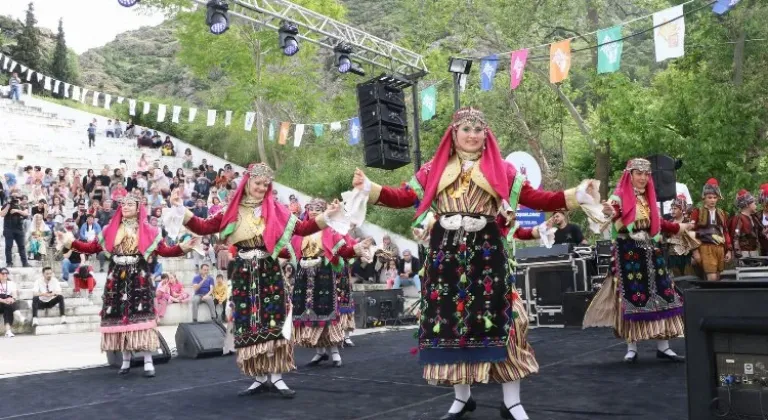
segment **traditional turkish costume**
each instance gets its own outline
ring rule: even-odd
[[[740,190],[737,195],[735,204],[739,212],[730,219],[728,224],[729,230],[729,234],[732,239],[734,257],[737,259],[752,257],[756,257],[760,255],[760,237],[763,236],[761,222],[756,215],[749,212],[745,213],[743,211],[757,200],[746,190]]]
[[[244,374],[255,378],[253,385],[239,394],[246,395],[256,394],[270,389],[267,378],[283,397],[292,398],[295,393],[286,386],[281,375],[295,369],[291,327],[291,285],[284,282],[278,259],[281,250],[291,245],[293,235],[304,236],[318,232],[326,226],[322,215],[313,220],[300,221],[283,206],[274,200],[272,189],[273,171],[264,164],[252,164],[245,173],[229,205],[222,211],[207,219],[196,218],[189,210],[185,211],[183,222],[187,229],[198,235],[218,234],[238,249],[231,272],[234,332],[234,337],[238,366]],[[248,183],[251,178],[262,178],[268,180],[269,187],[262,201],[257,201],[248,195]]]
[[[314,366],[331,357],[336,368],[342,365],[339,349],[345,338],[345,328],[348,324],[350,295],[344,289],[349,286],[350,262],[356,254],[354,241],[327,227],[321,231],[305,237],[295,236],[292,241],[293,253],[299,258],[293,293],[293,339],[295,344],[302,347],[316,349],[316,353],[308,365]],[[323,211],[327,208],[324,200],[315,199],[308,204],[311,210]]]
[[[695,225],[696,237],[702,243],[698,251],[701,258],[701,264],[704,271],[707,275],[719,274],[724,270],[726,253],[732,249],[732,245],[727,222],[728,216],[725,211],[717,208],[710,209],[703,206],[692,209],[691,220]],[[710,178],[704,186],[702,192],[702,199],[709,193],[722,198],[717,179]]]
[[[469,397],[469,384],[491,382],[504,383],[505,402],[500,411],[505,418],[527,418],[519,400],[519,380],[539,370],[533,349],[527,340],[528,318],[525,308],[514,286],[515,282],[511,267],[513,258],[506,236],[508,229],[505,210],[515,211],[518,203],[533,209],[549,211],[577,208],[576,190],[550,192],[533,189],[513,165],[503,160],[495,137],[486,124],[480,111],[464,107],[454,115],[453,123],[448,128],[433,159],[425,164],[408,183],[398,188],[370,184],[371,191],[369,202],[392,208],[417,207],[415,226],[426,226],[430,237],[421,292],[421,314],[418,333],[419,360],[423,367],[423,376],[429,383],[454,385],[456,402],[444,419],[460,418],[465,412],[474,410],[475,404]],[[455,131],[464,123],[483,125],[485,133],[485,147],[473,156],[454,149]]]
[[[667,269],[664,253],[659,244],[660,233],[677,234],[680,230],[680,224],[662,220],[657,204],[653,181],[650,177],[644,191],[637,190],[632,186],[631,171],[651,172],[650,162],[644,159],[632,159],[628,163],[619,184],[610,199],[613,203],[614,213],[612,228],[613,244],[612,268],[601,288],[588,308],[584,321],[584,327],[613,327],[616,337],[624,339],[628,344],[628,351],[625,357],[627,363],[637,362],[637,341],[658,340],[657,357],[677,361],[685,360],[670,349],[668,339],[683,336],[683,299],[677,291]]]
[[[122,206],[118,208],[110,223],[99,233],[95,241],[87,242],[77,240],[62,244],[66,248],[71,248],[82,254],[96,254],[103,252],[110,262],[103,297],[101,315],[101,351],[117,351],[123,353],[123,365],[119,374],[127,374],[130,368],[131,352],[143,353],[145,362],[145,376],[154,376],[154,368],[152,362],[152,355],[159,347],[156,316],[154,305],[154,285],[147,261],[150,255],[156,254],[163,257],[179,257],[185,254],[180,245],[170,246],[166,245],[159,230],[148,223],[145,207],[130,197],[125,197],[122,202],[132,201],[137,207],[137,217],[129,219],[123,217]]]
[[[688,276],[696,276],[695,271],[692,265],[692,251],[698,248],[700,243],[689,235],[690,232],[679,232],[676,234],[665,233],[664,237],[668,246],[668,267],[673,277]],[[678,223],[689,223],[689,219],[687,215],[687,206],[686,197],[682,194],[677,196],[672,202],[671,207],[680,209],[682,214],[680,218],[667,220]]]

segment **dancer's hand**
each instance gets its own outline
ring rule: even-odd
[[[200,239],[197,237],[190,237],[183,241],[180,245],[181,249],[186,253],[194,249],[199,243]]]
[[[182,206],[183,205],[183,201],[181,195],[180,189],[176,187],[172,192],[170,196],[170,201],[171,205],[175,207],[178,206]]]
[[[697,249],[693,251],[692,256],[693,260],[698,264],[700,265],[701,263],[701,255],[698,249]]]
[[[358,168],[356,168],[353,179],[353,183],[352,183],[354,188],[362,189],[364,185],[366,178],[366,177],[363,171]]]
[[[602,213],[606,216],[611,217],[614,215],[614,211],[615,211],[613,207],[612,202],[607,201],[603,201],[602,203],[603,207]]]
[[[729,251],[725,254],[724,261],[726,263],[731,261],[732,259],[732,253],[733,252]]]
[[[338,199],[335,199],[334,201],[329,204],[328,205],[325,213],[330,215],[331,214],[335,214],[341,211],[342,207],[341,204]]]

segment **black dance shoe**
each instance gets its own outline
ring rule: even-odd
[[[148,378],[152,378],[156,376],[155,371],[154,369],[150,370],[145,370],[143,374],[144,377]]]
[[[276,387],[274,387],[274,389],[282,398],[291,399],[295,397],[296,392],[293,390],[289,388],[285,389],[281,389]],[[274,383],[283,381],[284,384],[285,382],[281,379],[280,379]]]
[[[249,388],[242,391],[238,392],[237,396],[249,396],[267,392],[270,390],[270,386],[268,382],[264,382],[254,381],[259,383],[260,385],[254,388]]]
[[[322,361],[326,361],[330,360],[328,354],[322,354],[319,358],[315,359],[314,356],[311,361],[306,364],[307,367],[318,366]]]
[[[671,361],[677,363],[683,363],[685,362],[685,358],[684,356],[676,355],[671,355],[666,353],[666,350],[670,350],[668,349],[667,349],[663,351],[657,350],[657,352],[656,357],[659,359],[663,359]]]
[[[476,407],[476,402],[470,397],[466,402],[458,399],[454,399],[464,404],[461,411],[457,413],[448,413],[439,419],[442,420],[457,420],[463,418],[464,414],[475,411]]]
[[[122,367],[118,372],[118,375],[123,376],[121,375],[126,375],[130,373],[130,368],[131,367],[123,369]]]
[[[506,407],[505,403],[503,402],[502,401],[500,408],[500,414],[501,418],[509,420],[516,420],[516,418],[511,414],[511,410],[516,407],[522,404],[520,403],[514,404],[514,405],[510,407]]]
[[[623,362],[629,364],[636,364],[638,360],[638,354],[637,352],[633,350],[629,350],[628,353],[632,353],[634,354],[630,357],[624,357]]]

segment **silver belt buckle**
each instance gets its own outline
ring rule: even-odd
[[[321,264],[322,262],[322,258],[313,258],[311,259],[302,259],[298,262],[302,268],[308,268],[315,267]]]
[[[466,232],[472,233],[480,231],[486,227],[487,223],[487,219],[482,217],[478,218],[473,217],[469,216],[465,216],[462,220],[462,226]]]
[[[135,256],[114,256],[113,259],[114,263],[118,265],[131,265],[135,264],[139,261],[139,257]]]
[[[248,260],[255,259],[261,260],[266,258],[270,255],[265,251],[257,249],[247,251],[239,251],[238,254],[240,258]]]
[[[441,216],[439,220],[440,225],[446,230],[451,231],[455,231],[461,228],[462,224],[462,218],[463,216],[459,214],[456,214],[452,216]]]

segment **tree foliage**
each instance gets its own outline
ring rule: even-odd
[[[51,75],[55,78],[62,81],[69,82],[71,81],[70,74],[70,61],[68,56],[69,52],[66,45],[65,35],[63,25],[63,19],[60,19],[56,40],[56,44],[53,55],[53,59],[51,65]]]
[[[34,13],[34,4],[30,1],[26,14],[25,24],[21,33],[17,36],[16,44],[12,50],[12,55],[15,60],[31,68],[39,69],[42,62],[41,58],[40,39],[39,32],[36,26],[37,22]]]

